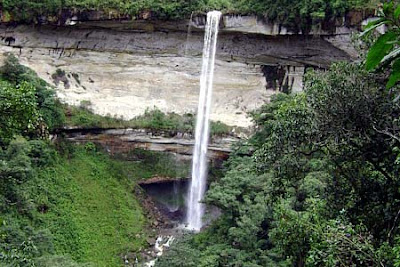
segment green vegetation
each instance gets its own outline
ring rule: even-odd
[[[48,131],[61,126],[64,122],[64,113],[62,107],[54,98],[54,91],[48,87],[47,83],[38,77],[35,72],[20,64],[15,56],[11,54],[6,58],[3,66],[0,69],[0,113],[5,115],[0,117],[0,145],[7,144],[12,136],[16,134],[21,134],[25,136],[45,136]]]
[[[105,11],[105,13],[114,13],[115,18],[120,14],[128,14],[135,17],[144,11],[151,11],[153,17],[164,18],[181,18],[189,16],[193,12],[202,12],[212,10],[220,10],[226,13],[247,14],[256,14],[294,29],[299,30],[309,30],[310,25],[320,23],[342,15],[347,11],[351,9],[376,7],[375,3],[380,1],[376,0],[363,1],[359,0],[279,0],[275,1],[271,0],[195,0],[188,1],[184,0],[149,0],[139,1],[117,0],[48,0],[44,1],[24,0],[3,0],[0,8],[6,12],[5,17],[19,21],[30,22],[33,20],[40,21],[40,16],[57,16],[60,11],[68,9],[76,9],[80,11],[95,10]]]
[[[21,131],[26,133],[35,128],[39,120],[39,113],[38,111],[34,87],[25,82],[18,85],[18,90],[15,90],[15,86],[5,82],[2,82],[1,87],[0,98],[3,100],[0,106],[1,114],[3,114],[0,124],[0,135],[6,140],[8,140]]]
[[[386,90],[384,83],[388,78],[388,74],[368,73],[362,64],[346,63],[336,63],[327,72],[309,71],[305,83],[305,92],[294,95],[276,95],[271,102],[252,114],[259,131],[247,142],[239,145],[229,160],[225,176],[212,184],[204,201],[220,208],[223,212],[221,218],[200,234],[188,236],[181,240],[159,261],[157,266],[365,266],[400,266],[400,230],[399,226],[400,202],[400,152],[400,130],[399,124],[400,104],[398,100],[393,101],[394,92]]]
[[[33,181],[41,188],[47,188],[46,193],[38,192],[35,197],[37,202],[44,199],[46,203],[51,195],[54,201],[49,204],[48,211],[38,218],[45,221],[54,237],[54,243],[57,254],[66,255],[71,255],[76,261],[92,263],[96,266],[120,266],[122,253],[126,253],[143,248],[145,235],[143,231],[145,223],[141,208],[132,193],[133,181],[128,179],[124,174],[124,164],[110,160],[107,156],[93,151],[91,146],[85,146],[86,150],[78,147],[70,160],[62,159],[55,166],[39,172],[39,181]]]
[[[175,113],[164,113],[155,107],[153,110],[147,109],[144,114],[128,121],[114,117],[97,115],[90,111],[90,102],[85,101],[81,103],[80,107],[69,106],[65,106],[66,112],[66,125],[71,127],[90,128],[125,128],[148,129],[154,131],[166,131],[172,133],[180,132],[185,133],[194,133],[195,123],[195,117],[191,114],[180,115]],[[228,135],[232,133],[232,128],[218,121],[219,122],[211,122],[211,128],[210,130],[212,135]]]
[[[395,6],[394,2],[389,2],[384,4],[378,19],[370,22],[366,27],[362,35],[368,35],[373,34],[375,29],[381,26],[385,26],[389,29],[385,33],[379,36],[370,49],[367,56],[365,65],[366,65],[367,70],[373,70],[379,66],[385,69],[389,66],[391,66],[391,74],[387,83],[387,88],[393,87],[400,79],[400,50],[399,46],[400,30],[400,5]]]
[[[14,139],[1,155],[0,177],[2,178],[0,216],[2,223],[0,230],[0,259],[8,266],[53,266],[52,262],[62,258],[69,262],[91,263],[95,266],[121,266],[121,256],[125,253],[136,251],[144,247],[145,234],[143,230],[145,221],[140,207],[131,192],[135,182],[126,177],[124,164],[110,159],[103,154],[97,153],[92,145],[77,147],[62,144],[65,155],[61,156],[45,142],[36,140],[28,141],[22,138]]]

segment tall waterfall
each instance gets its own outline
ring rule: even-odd
[[[207,14],[207,21],[205,33],[202,63],[202,69],[200,81],[200,92],[197,116],[195,139],[195,145],[193,154],[192,177],[189,193],[189,197],[187,217],[188,228],[195,231],[199,231],[202,226],[202,219],[205,209],[204,204],[200,203],[204,195],[206,187],[207,171],[207,153],[209,134],[209,121],[213,81],[214,65],[218,31],[221,12],[217,11],[212,11]]]

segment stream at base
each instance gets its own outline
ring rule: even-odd
[[[188,232],[186,221],[186,204],[190,181],[189,179],[179,179],[140,185],[148,197],[152,200],[153,204],[152,208],[160,217],[160,219],[152,222],[152,226],[156,229],[154,238],[148,240],[150,247],[141,253],[141,261],[136,262],[134,266],[149,267],[156,266],[157,259],[177,241],[183,235]],[[205,212],[204,221],[205,227],[220,216],[220,211],[215,207],[205,205]],[[133,265],[126,264],[126,266],[131,266]]]

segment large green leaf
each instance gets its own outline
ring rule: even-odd
[[[394,13],[394,18],[397,19],[399,18],[400,14],[400,5],[398,5],[395,10]]]
[[[392,69],[391,76],[390,74],[389,80],[386,85],[386,86],[388,89],[394,86],[400,79],[400,59],[397,59],[394,63]]]
[[[397,38],[398,37],[396,33],[392,31],[390,31],[380,36],[370,49],[367,56],[366,63],[366,69],[369,70],[376,68],[381,61],[389,52],[393,47],[393,43]]]
[[[394,60],[399,57],[400,53],[400,48],[397,48],[393,50],[385,56],[384,57],[381,61],[381,63],[389,63],[393,61]]]
[[[373,20],[368,23],[364,28],[364,30],[360,35],[360,37],[365,35],[372,31],[380,26],[385,25],[383,24],[388,24],[391,22],[385,18],[378,18],[380,19]]]

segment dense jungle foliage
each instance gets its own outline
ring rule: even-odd
[[[342,16],[350,9],[376,7],[377,0],[295,0],[188,0],[144,0],[140,1],[116,0],[47,0],[43,1],[31,0],[1,0],[0,5],[3,15],[3,19],[7,21],[11,19],[24,22],[39,21],[41,16],[61,16],[62,10],[80,11],[97,10],[116,15],[116,14],[136,16],[145,11],[151,11],[153,17],[168,19],[189,17],[192,12],[203,12],[211,10],[220,10],[226,13],[241,14],[255,14],[263,17],[269,20],[277,22],[296,30],[308,30],[310,25],[316,24]],[[68,15],[68,11],[64,15]]]
[[[238,146],[229,160],[225,177],[213,183],[206,197],[206,202],[223,209],[223,217],[202,233],[182,240],[160,261],[159,266],[400,266],[400,237],[399,224],[400,206],[399,153],[400,137],[399,123],[400,105],[398,101],[393,101],[394,94],[388,92],[380,75],[368,73],[361,65],[350,63],[337,63],[327,72],[310,71],[307,75],[305,92],[294,95],[276,95],[271,102],[252,114],[259,130],[250,140]]]
[[[400,266],[400,175],[400,116],[399,87],[392,78],[399,75],[396,65],[398,55],[391,52],[398,50],[400,7],[389,4],[383,7],[383,16],[381,20],[388,27],[386,34],[376,37],[364,63],[336,63],[326,72],[309,70],[306,76],[304,92],[293,95],[276,95],[271,102],[252,114],[258,130],[251,139],[239,145],[227,164],[227,172],[223,178],[212,183],[205,200],[209,204],[219,207],[223,212],[222,217],[200,234],[183,238],[161,260],[157,266],[393,266]],[[382,37],[388,34],[397,36],[382,43]],[[388,54],[394,58],[389,65],[383,60]],[[375,22],[366,27],[368,31],[380,22]],[[373,73],[370,64],[379,67]],[[391,86],[385,86],[389,80]]]

